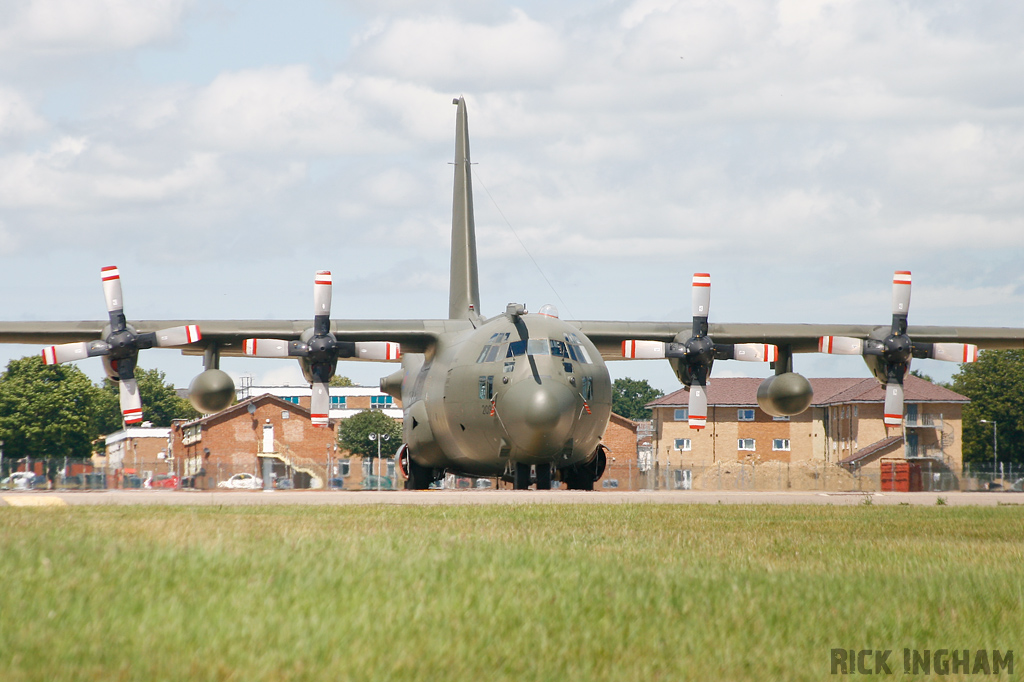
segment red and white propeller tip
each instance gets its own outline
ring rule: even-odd
[[[329,387],[326,383],[314,382],[311,387],[312,388],[310,412],[311,412],[311,422],[314,427],[326,427],[328,423],[330,400]]]
[[[883,423],[887,427],[897,427],[902,424],[903,416],[903,405],[904,399],[903,388],[899,383],[893,382],[888,382],[885,388],[884,411]]]
[[[694,273],[692,281],[692,317],[709,317],[711,277],[709,273]]]
[[[322,315],[330,315],[332,299],[332,276],[330,271],[323,270],[317,272],[315,276],[314,293],[314,317]]]
[[[114,266],[101,267],[101,278],[108,312],[112,312],[123,309],[123,298],[118,268]]]
[[[692,384],[689,393],[688,416],[688,424],[690,429],[702,429],[706,427],[707,404],[706,389],[696,384]]]
[[[909,309],[911,293],[911,271],[897,271],[894,273],[893,286],[893,315],[900,314],[904,315],[908,313]]]

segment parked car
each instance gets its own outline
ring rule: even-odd
[[[173,489],[177,488],[180,482],[179,476],[173,475],[160,475],[147,479],[144,484],[146,488],[155,489]]]
[[[241,473],[231,476],[228,480],[218,483],[218,488],[231,489],[261,489],[263,486],[263,480],[260,478],[248,473]]]
[[[47,488],[47,479],[43,476],[37,475],[32,472],[15,472],[0,482],[0,488],[7,489],[22,490],[42,488]]]
[[[274,481],[274,487],[281,490],[292,489],[295,487],[293,481],[289,478],[275,478]]]
[[[338,477],[334,478],[331,478],[328,483],[328,489],[335,490],[339,490],[344,489],[344,478]]]
[[[107,478],[105,473],[101,472],[88,472],[86,473],[81,473],[63,478],[63,487],[73,489],[107,489]]]
[[[393,484],[391,478],[385,476],[373,475],[367,475],[363,481],[363,490],[393,490]]]

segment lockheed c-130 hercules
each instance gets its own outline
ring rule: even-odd
[[[913,357],[963,362],[976,360],[978,349],[1024,348],[1024,328],[908,327],[911,273],[898,270],[893,281],[893,311],[891,325],[709,324],[710,274],[696,273],[692,282],[692,320],[688,322],[563,321],[551,305],[530,313],[523,304],[512,303],[499,315],[483,317],[480,305],[466,103],[459,97],[457,104],[455,170],[448,318],[441,319],[387,320],[331,320],[331,272],[316,273],[312,325],[307,321],[126,321],[116,267],[102,271],[109,322],[0,322],[0,342],[54,344],[42,352],[47,363],[102,355],[108,376],[119,382],[125,423],[142,421],[142,407],[133,373],[139,349],[155,346],[177,347],[187,354],[203,354],[204,369],[190,385],[190,399],[200,412],[216,412],[234,401],[234,382],[218,366],[222,354],[297,358],[312,388],[311,415],[314,425],[327,425],[329,408],[328,383],[341,359],[401,362],[402,369],[380,380],[382,390],[402,400],[404,442],[399,456],[408,489],[424,489],[447,472],[504,477],[522,490],[535,481],[539,490],[558,478],[571,489],[592,489],[606,465],[601,439],[609,422],[612,398],[607,360],[665,358],[689,393],[689,426],[697,430],[705,426],[707,401],[705,388],[715,360],[771,361],[775,373],[761,384],[756,395],[760,408],[774,416],[796,415],[807,409],[813,396],[809,381],[792,369],[794,353],[821,352],[862,355],[874,375],[885,385],[885,424],[899,426],[903,412],[902,383]]]

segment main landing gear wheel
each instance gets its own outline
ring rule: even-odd
[[[431,483],[435,480],[434,475],[434,469],[420,465],[411,458],[409,448],[403,445],[397,456],[398,464],[406,479],[404,486],[406,490],[423,490],[428,489]]]
[[[527,490],[531,484],[531,466],[528,464],[516,461],[513,482],[513,488],[516,490]]]
[[[594,490],[594,483],[601,478],[605,470],[607,462],[607,449],[603,444],[598,446],[592,458],[587,462],[560,469],[561,479],[567,486],[569,490],[581,490],[590,491]]]
[[[550,490],[552,486],[552,465],[549,463],[545,464],[536,464],[536,488],[538,491],[545,490]]]

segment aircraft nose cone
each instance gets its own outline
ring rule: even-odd
[[[509,436],[513,443],[523,451],[519,456],[522,462],[534,457],[539,461],[549,461],[551,457],[561,452],[566,442],[571,436],[576,407],[575,396],[566,385],[543,379],[539,384],[534,381],[525,381],[515,384],[501,399],[498,409]]]

